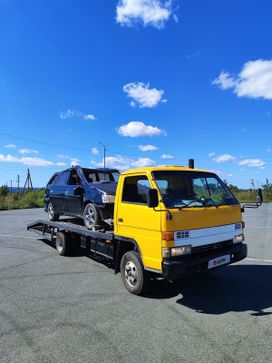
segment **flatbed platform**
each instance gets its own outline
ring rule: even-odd
[[[58,221],[41,220],[37,220],[27,225],[27,230],[32,230],[40,234],[44,235],[49,234],[53,237],[57,232],[62,231],[74,233],[86,237],[90,237],[96,239],[107,240],[112,241],[114,237],[113,232],[109,231],[105,232],[89,230],[87,227],[77,224],[73,223],[68,220]]]

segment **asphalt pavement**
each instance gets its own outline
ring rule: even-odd
[[[173,283],[161,280],[154,283],[151,292],[145,297],[138,297],[130,294],[125,290],[119,274],[115,275],[106,265],[80,253],[74,257],[60,257],[53,246],[42,239],[34,233],[26,231],[26,224],[46,216],[42,209],[8,211],[0,212],[0,363],[85,362],[255,362],[271,362],[272,330],[272,204],[265,204],[261,208],[246,210],[244,217],[246,224],[245,234],[249,249],[248,259],[215,271],[209,276],[192,278]]]

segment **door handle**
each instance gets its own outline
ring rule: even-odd
[[[123,222],[123,218],[118,218],[118,222]]]

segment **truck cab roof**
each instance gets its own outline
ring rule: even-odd
[[[156,171],[181,171],[200,172],[211,172],[211,171],[203,169],[193,169],[188,167],[171,165],[168,166],[160,166],[146,167],[130,169],[123,172],[121,173],[124,175],[128,174],[143,173],[148,172],[150,173]]]

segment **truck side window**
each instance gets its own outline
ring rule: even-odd
[[[147,204],[147,192],[151,187],[149,182],[146,176],[133,176],[129,177],[126,177],[124,183],[122,199],[122,201],[126,202],[143,204]]]

